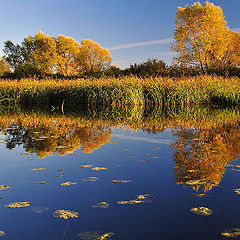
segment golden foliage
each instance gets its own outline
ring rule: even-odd
[[[231,66],[237,66],[239,62],[240,41],[239,34],[232,32],[227,26],[227,22],[220,7],[214,5],[213,3],[207,2],[203,5],[198,2],[190,6],[188,4],[184,8],[179,6],[176,16],[176,29],[174,37],[175,43],[171,46],[178,54],[177,62],[186,65],[199,65],[204,73],[209,71],[211,69],[225,70]]]
[[[101,71],[107,69],[110,65],[112,58],[110,53],[107,49],[100,46],[100,44],[90,39],[86,39],[81,41],[81,45],[79,57],[79,61],[81,68],[83,72],[94,72]]]

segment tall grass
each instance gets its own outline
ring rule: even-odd
[[[9,104],[38,105],[61,106],[65,105],[75,107],[80,104],[104,106],[121,106],[130,105],[134,106],[145,105],[182,105],[217,104],[235,105],[240,103],[240,79],[236,77],[227,78],[215,76],[199,76],[197,77],[185,77],[179,79],[167,78],[150,78],[144,79],[135,77],[113,78],[89,79],[65,80],[59,80],[48,78],[40,80],[32,78],[27,78],[19,80],[0,80],[0,103]]]

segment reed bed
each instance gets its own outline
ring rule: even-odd
[[[183,77],[178,79],[168,78],[150,78],[144,79],[135,77],[113,78],[65,80],[47,78],[43,79],[26,78],[18,80],[0,80],[0,104],[17,104],[39,106],[44,105],[58,107],[70,106],[75,107],[81,104],[95,106],[114,106],[169,105],[179,105],[183,106],[187,105],[214,104],[236,105],[240,103],[240,79],[237,77],[228,78],[215,76],[202,76],[194,77]]]

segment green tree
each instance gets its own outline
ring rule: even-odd
[[[14,44],[12,41],[8,40],[4,42],[4,46],[3,53],[4,51],[4,56],[10,67],[14,70],[21,64],[23,63],[22,47],[18,44]]]

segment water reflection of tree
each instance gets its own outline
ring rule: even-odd
[[[31,127],[22,127],[20,123],[16,124],[12,124],[3,130],[3,133],[6,134],[6,144],[7,148],[12,149],[18,145],[22,144],[25,150],[30,153],[37,153],[38,157],[43,158],[56,152],[62,156],[73,153],[73,152],[81,147],[83,152],[90,153],[99,148],[104,144],[110,141],[112,131],[108,128],[96,127],[78,127],[74,125],[65,125],[57,124],[48,127],[44,126],[39,126],[35,128]]]
[[[215,128],[198,129],[192,128],[180,128],[174,131],[177,138],[177,140],[173,145],[173,149],[175,150],[174,159],[176,164],[175,169],[175,176],[177,184],[183,184],[188,185],[189,181],[196,180],[202,180],[200,184],[190,185],[197,191],[201,186],[205,192],[211,189],[219,184],[226,170],[226,166],[232,161],[238,158],[238,154],[240,153],[240,129],[239,124],[233,125],[226,124]]]

